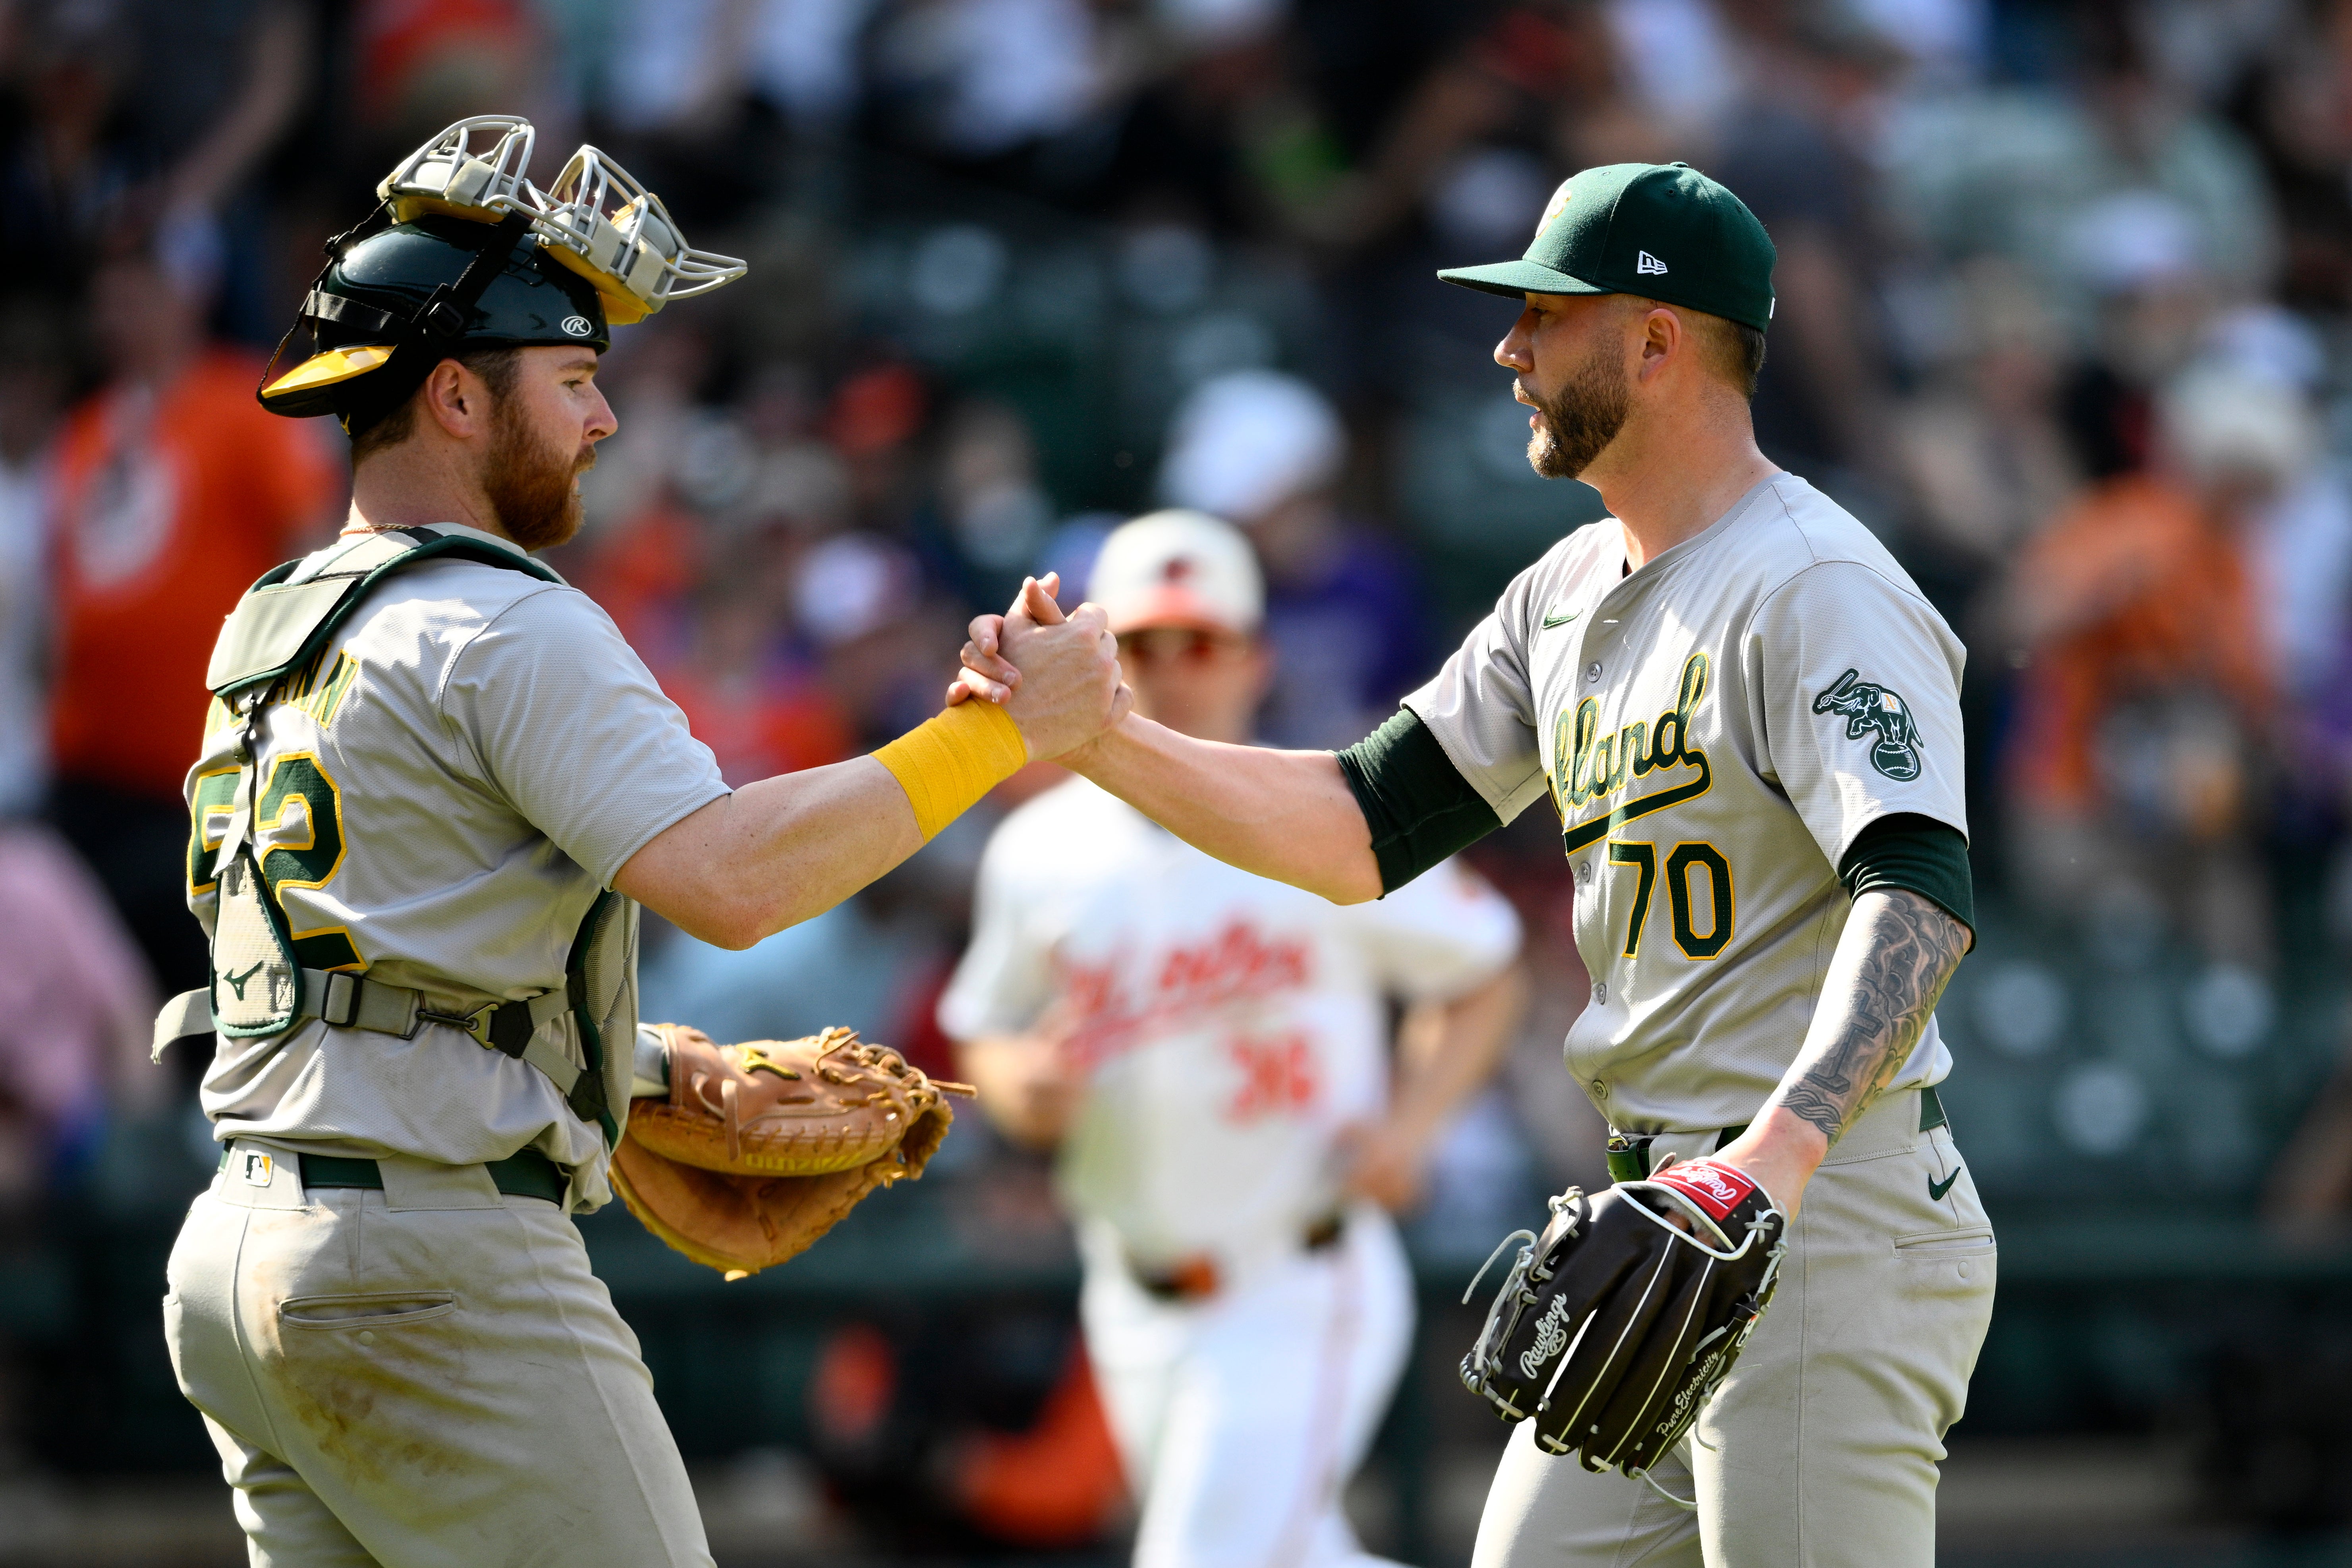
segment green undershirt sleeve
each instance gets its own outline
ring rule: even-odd
[[[1975,926],[1971,878],[1965,838],[1950,826],[1920,814],[1895,814],[1874,819],[1856,837],[1841,863],[1839,876],[1850,895],[1856,898],[1874,889],[1901,888],[1931,900],[1969,930],[1972,942]]]
[[[1336,756],[1368,824],[1385,896],[1502,826],[1499,816],[1457,770],[1423,722],[1409,710],[1401,710],[1372,733]]]

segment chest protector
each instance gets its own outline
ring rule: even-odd
[[[601,891],[574,935],[562,987],[520,1001],[488,997],[467,1013],[430,1012],[421,993],[351,973],[309,969],[299,963],[283,914],[264,884],[252,831],[261,716],[292,674],[310,665],[383,579],[434,558],[454,557],[560,582],[552,572],[523,554],[468,537],[420,527],[376,532],[313,564],[310,559],[273,568],[241,599],[225,624],[207,668],[206,685],[240,729],[233,755],[238,766],[229,819],[211,868],[217,891],[209,910],[198,907],[211,946],[211,984],[167,1002],[155,1025],[154,1052],[184,1036],[212,1032],[235,1038],[285,1033],[308,1018],[410,1038],[423,1021],[443,1022],[462,1028],[484,1047],[532,1064],[553,1082],[575,1114],[599,1124],[610,1147],[620,1136],[614,1108],[626,1105],[636,1019],[635,965],[639,908],[612,889]]]

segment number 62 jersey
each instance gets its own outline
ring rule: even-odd
[[[308,668],[289,678],[261,715],[251,833],[265,898],[301,967],[356,973],[422,992],[435,1013],[465,1014],[486,999],[519,1000],[563,987],[571,943],[592,903],[634,854],[664,828],[729,792],[714,760],[603,611],[575,588],[474,561],[430,560],[377,586]],[[321,1152],[479,1163],[531,1145],[566,1167],[588,1167],[587,1207],[603,1201],[603,1133],[572,1112],[542,1073],[445,1023],[425,1024],[410,1039],[310,1019],[278,1036],[221,1038],[201,1091],[216,1135],[296,1139]],[[190,906],[208,924],[219,895],[215,863],[237,792],[236,723],[215,700],[207,712],[204,750],[186,781],[192,824],[186,867]]]
[[[1576,943],[1593,981],[1591,1001],[1565,1041],[1566,1061],[1614,1128],[1634,1133],[1699,1131],[1747,1123],[1794,1060],[1851,906],[1836,868],[1859,832],[1879,816],[1917,813],[1967,834],[1958,694],[1965,649],[1888,552],[1862,524],[1804,480],[1783,472],[1759,483],[1708,528],[1628,574],[1622,525],[1609,519],[1573,532],[1516,579],[1434,679],[1405,699],[1467,781],[1506,821],[1548,792],[1559,812],[1576,886]],[[1891,1089],[1933,1085],[1948,1071],[1948,1056],[1933,1021]]]

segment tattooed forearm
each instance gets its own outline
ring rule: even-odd
[[[1928,900],[1903,889],[1867,892],[1858,899],[1837,950],[1804,1047],[1771,1101],[1820,1130],[1832,1142],[1906,1062],[1969,940],[1966,928]]]

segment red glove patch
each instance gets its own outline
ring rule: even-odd
[[[1676,1188],[1718,1222],[1727,1219],[1734,1209],[1759,1187],[1757,1183],[1739,1170],[1709,1159],[1677,1163],[1649,1179]]]

